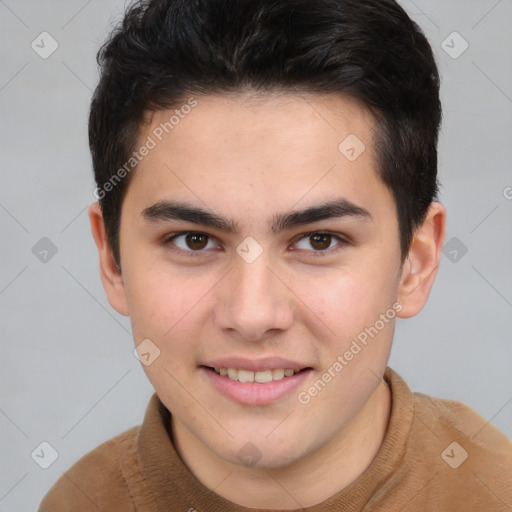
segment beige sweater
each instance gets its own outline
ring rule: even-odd
[[[311,512],[341,511],[420,512],[512,512],[512,443],[498,430],[466,405],[453,401],[437,399],[411,392],[406,384],[395,372],[388,368],[385,378],[391,389],[392,403],[390,420],[384,440],[377,455],[365,472],[351,484],[324,502],[304,510]],[[41,503],[39,512],[196,512],[247,512],[256,510],[237,505],[221,497],[201,484],[182,462],[174,447],[169,430],[170,414],[155,393],[150,400],[142,426],[133,428],[102,444],[75,463],[52,487]]]

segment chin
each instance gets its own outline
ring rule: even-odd
[[[299,443],[295,442],[290,446],[284,446],[278,442],[274,443],[270,443],[264,439],[252,441],[248,438],[236,443],[241,445],[240,449],[235,452],[223,453],[218,453],[218,455],[230,463],[250,469],[258,469],[265,470],[285,468],[293,464],[305,455],[302,449],[299,453],[297,447],[303,448]]]

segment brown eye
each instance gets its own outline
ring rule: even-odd
[[[332,240],[332,235],[317,233],[319,234],[314,234],[309,237],[310,243],[312,247],[316,250],[324,250],[328,249],[331,244]]]
[[[320,256],[334,253],[342,249],[349,244],[348,240],[342,236],[328,232],[311,232],[304,235],[299,241],[295,243],[295,248],[310,253],[311,255]]]
[[[208,252],[209,249],[215,248],[219,248],[212,237],[204,233],[198,232],[181,232],[164,238],[164,244],[169,246],[173,250],[177,249],[177,252],[191,256],[196,255],[198,256]]]
[[[202,234],[191,233],[186,235],[185,241],[188,247],[193,250],[200,250],[205,248],[208,242],[208,238],[206,235]]]

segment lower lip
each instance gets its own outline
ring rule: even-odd
[[[204,367],[200,367],[200,369],[212,383],[215,388],[222,394],[235,401],[245,405],[267,405],[277,401],[281,398],[290,394],[306,380],[312,370],[306,369],[292,376],[262,384],[257,382],[249,383],[244,383],[233,380],[226,376],[221,376],[214,371]]]

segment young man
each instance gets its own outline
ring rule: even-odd
[[[142,424],[99,446],[63,474],[41,503],[40,512],[101,511],[115,512],[284,510],[337,511],[509,511],[512,506],[512,445],[502,433],[465,405],[412,393],[402,379],[387,366],[396,318],[413,317],[424,307],[436,275],[445,233],[446,211],[437,200],[437,139],[441,115],[438,74],[430,46],[420,30],[393,0],[152,0],[136,3],[99,54],[103,72],[90,109],[90,142],[99,200],[89,211],[93,235],[99,251],[101,276],[111,306],[131,319],[135,344],[144,369],[155,389]]]

